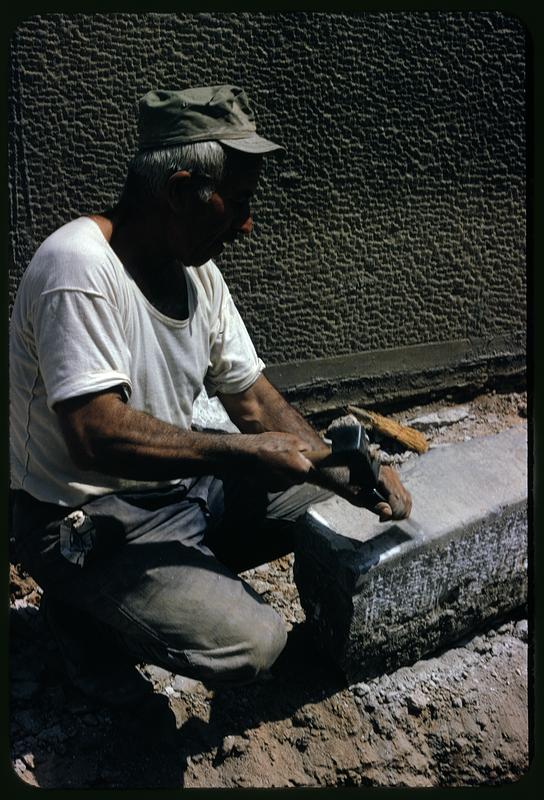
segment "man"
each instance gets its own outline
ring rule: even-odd
[[[245,92],[236,87],[220,86],[174,91],[150,91],[140,102],[139,151],[131,163],[118,206],[104,213],[76,219],[53,233],[39,248],[22,279],[12,316],[11,341],[12,473],[15,533],[23,564],[43,588],[46,617],[63,654],[66,674],[84,692],[117,703],[131,702],[150,689],[133,665],[142,660],[188,676],[217,683],[244,682],[266,675],[286,643],[286,631],[278,615],[237,576],[239,572],[292,551],[294,523],[309,504],[332,490],[360,504],[360,487],[350,486],[347,470],[315,468],[310,457],[324,442],[262,375],[263,366],[213,259],[226,243],[252,232],[250,201],[256,187],[264,155],[282,148],[258,135]],[[220,400],[241,434],[195,431],[191,426],[193,403],[203,386]],[[392,468],[381,468],[381,490],[388,501],[372,509],[384,519],[407,517],[411,501]]]

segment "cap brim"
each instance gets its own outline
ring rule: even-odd
[[[218,141],[225,146],[243,152],[254,154],[262,154],[286,149],[284,147],[262,137],[256,134],[250,136],[238,139],[219,139]]]

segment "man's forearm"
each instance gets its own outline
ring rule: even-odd
[[[305,444],[300,438],[288,433],[266,433],[259,435],[210,433],[184,430],[128,406],[116,391],[89,396],[58,403],[56,409],[60,425],[73,460],[80,468],[137,480],[159,480],[208,474],[220,474],[227,471],[251,475],[261,474],[264,480],[270,480],[270,471],[282,473],[291,482],[303,482],[310,465],[302,454]]]
[[[221,395],[220,398],[230,417],[243,433],[262,433],[268,431],[278,431],[295,434],[305,441],[311,449],[320,449],[323,445],[322,440],[313,428],[302,416],[278,391],[265,377],[261,376],[250,389],[238,395]]]
[[[128,406],[116,389],[59,402],[54,408],[71,457],[79,468],[136,480],[155,481],[209,474],[238,473],[260,478],[264,485],[286,488],[297,483],[310,482],[326,487],[358,505],[357,488],[350,486],[348,469],[340,467],[327,469],[313,467],[310,451],[325,450],[322,440],[306,421],[269,384],[261,382],[257,392],[244,393],[226,400],[225,405],[232,418],[244,432],[240,434],[207,433],[184,430]],[[388,497],[392,498],[394,518],[401,519],[409,513],[410,499],[396,476],[381,475],[389,468],[381,468],[380,477]],[[388,510],[389,518],[392,512],[387,503],[382,503]]]
[[[221,470],[225,465],[243,468],[243,450],[240,446],[241,435],[224,436],[220,434],[204,433],[183,430],[144,413],[123,405],[117,409],[114,418],[98,425],[90,424],[81,440],[85,447],[72,448],[72,452],[81,466],[87,469],[137,480],[162,480],[210,473]]]

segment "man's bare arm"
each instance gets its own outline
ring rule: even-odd
[[[268,380],[265,376],[261,375],[250,388],[239,394],[218,394],[220,399],[231,419],[244,434],[258,434],[268,431],[281,431],[295,434],[305,441],[309,449],[319,449],[323,447],[323,441],[311,426]]]
[[[304,453],[323,447],[318,435],[294,408],[287,403],[265,378],[261,377],[249,390],[238,395],[221,395],[222,400],[229,414],[243,433],[227,435],[183,430],[126,405],[120,391],[112,390],[67,400],[56,404],[55,410],[72,459],[80,468],[131,479],[154,481],[208,474],[220,474],[226,471],[260,477],[271,490],[277,490],[305,482],[312,482],[330,489],[358,505],[356,490],[349,485],[348,469],[338,468],[323,470],[316,469]],[[383,520],[393,517],[399,519],[409,514],[409,496],[402,486],[394,470],[382,467],[380,475],[382,492],[389,499],[389,504],[380,504],[373,509]]]
[[[83,396],[58,403],[55,409],[71,457],[79,468],[136,480],[162,480],[206,474],[218,474],[226,470],[262,476],[264,482],[275,482],[280,475],[286,486],[304,482],[312,465],[301,452],[307,448],[306,442],[294,434],[273,432],[259,435],[233,434],[226,435],[183,430],[140,411],[135,410],[125,403],[120,392],[114,390]]]

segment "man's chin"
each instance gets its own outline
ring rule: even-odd
[[[203,265],[213,258],[217,256],[223,252],[224,246],[222,242],[219,242],[209,247],[204,253],[196,253],[191,256],[190,261],[186,266],[191,266],[198,267]]]

